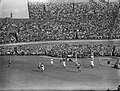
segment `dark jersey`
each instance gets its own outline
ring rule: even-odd
[[[8,64],[11,64],[11,60],[10,59]]]
[[[39,69],[40,69],[39,65],[38,68]]]
[[[80,66],[77,66],[77,69],[80,69]]]

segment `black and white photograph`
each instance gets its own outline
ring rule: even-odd
[[[0,0],[0,91],[120,91],[120,0]]]

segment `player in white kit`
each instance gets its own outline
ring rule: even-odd
[[[66,68],[66,61],[68,60],[64,59],[63,58],[62,63],[64,68]]]
[[[92,52],[91,54],[91,58],[90,65],[92,69],[94,66],[94,52]]]
[[[54,63],[52,58],[51,61],[51,66],[53,66],[53,62]]]
[[[42,73],[45,69],[45,67],[43,63],[41,65]]]
[[[66,68],[66,63],[67,62],[63,61],[63,67]]]

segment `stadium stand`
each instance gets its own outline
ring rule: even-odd
[[[120,38],[120,32],[119,34],[120,26],[119,27],[120,20],[119,7],[118,3],[114,2],[110,2],[109,4],[103,3],[80,2],[75,3],[71,2],[57,3],[48,3],[32,2],[28,2],[28,7],[30,19],[22,20],[24,19],[2,19],[0,23],[0,36],[1,36],[0,40],[0,44],[14,43],[25,42],[45,41],[60,40],[73,40],[80,39],[78,40],[85,39],[115,39]]]
[[[67,43],[51,44],[52,45],[44,44],[33,44],[17,45],[12,45],[4,46],[0,46],[0,55],[15,55],[13,54],[20,55],[44,55],[48,56],[59,57],[63,56],[63,55],[68,57],[68,55],[73,55],[70,57],[75,57],[75,53],[77,53],[77,57],[90,57],[91,51],[94,51],[95,56],[120,56],[120,45],[118,45],[114,43],[112,44],[114,45],[112,45],[106,41],[107,42],[97,42],[83,43],[79,43],[75,44],[77,43],[70,44],[72,43]]]
[[[28,7],[30,19],[10,19],[4,18],[6,19],[0,19],[1,20],[0,25],[0,36],[1,36],[0,40],[0,44],[16,43],[23,42],[47,41],[60,40],[67,40],[96,39],[116,39],[120,37],[119,28],[120,30],[120,17],[118,3],[114,2],[110,2],[109,4],[103,3],[80,2],[78,3],[72,2],[68,2],[48,3],[32,2],[28,2]],[[1,46],[1,54],[15,54],[17,53],[21,55],[22,54],[26,54],[30,55],[35,54],[55,56],[62,56],[60,55],[64,53],[67,54],[71,54],[76,55],[72,52],[76,49],[74,48],[78,48],[78,56],[82,55],[87,56],[89,56],[91,50],[95,51],[96,55],[106,56],[107,55],[114,55],[119,56],[119,49],[120,49],[119,45],[103,44],[96,44],[96,43],[91,45],[89,44],[85,45],[87,44],[69,45],[70,44],[62,45],[64,44],[50,46],[46,45],[40,46],[22,45],[17,47],[18,52],[14,52],[14,46]],[[114,54],[113,52],[114,49]]]

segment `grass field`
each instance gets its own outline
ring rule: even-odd
[[[55,89],[60,90],[75,90],[79,89],[84,90],[100,90],[115,89],[117,88],[118,84],[120,84],[120,70],[112,68],[114,64],[114,63],[118,60],[107,57],[102,57],[96,58],[95,63],[95,68],[93,69],[92,70],[89,66],[89,58],[79,59],[78,60],[82,65],[81,69],[83,70],[80,72],[78,72],[75,66],[72,62],[68,62],[67,64],[67,68],[63,68],[61,63],[60,63],[58,58],[52,58],[54,59],[54,63],[53,68],[50,64],[50,57],[36,56],[0,56],[0,90],[24,90],[47,90],[51,90]],[[45,64],[45,71],[43,72],[36,72],[33,70],[36,70],[38,65],[39,60]],[[7,65],[9,59],[13,60],[12,61],[12,63],[11,67],[3,68],[1,67]],[[111,62],[110,66],[106,63],[109,59]],[[102,66],[99,65],[98,60],[98,58],[102,65]]]

